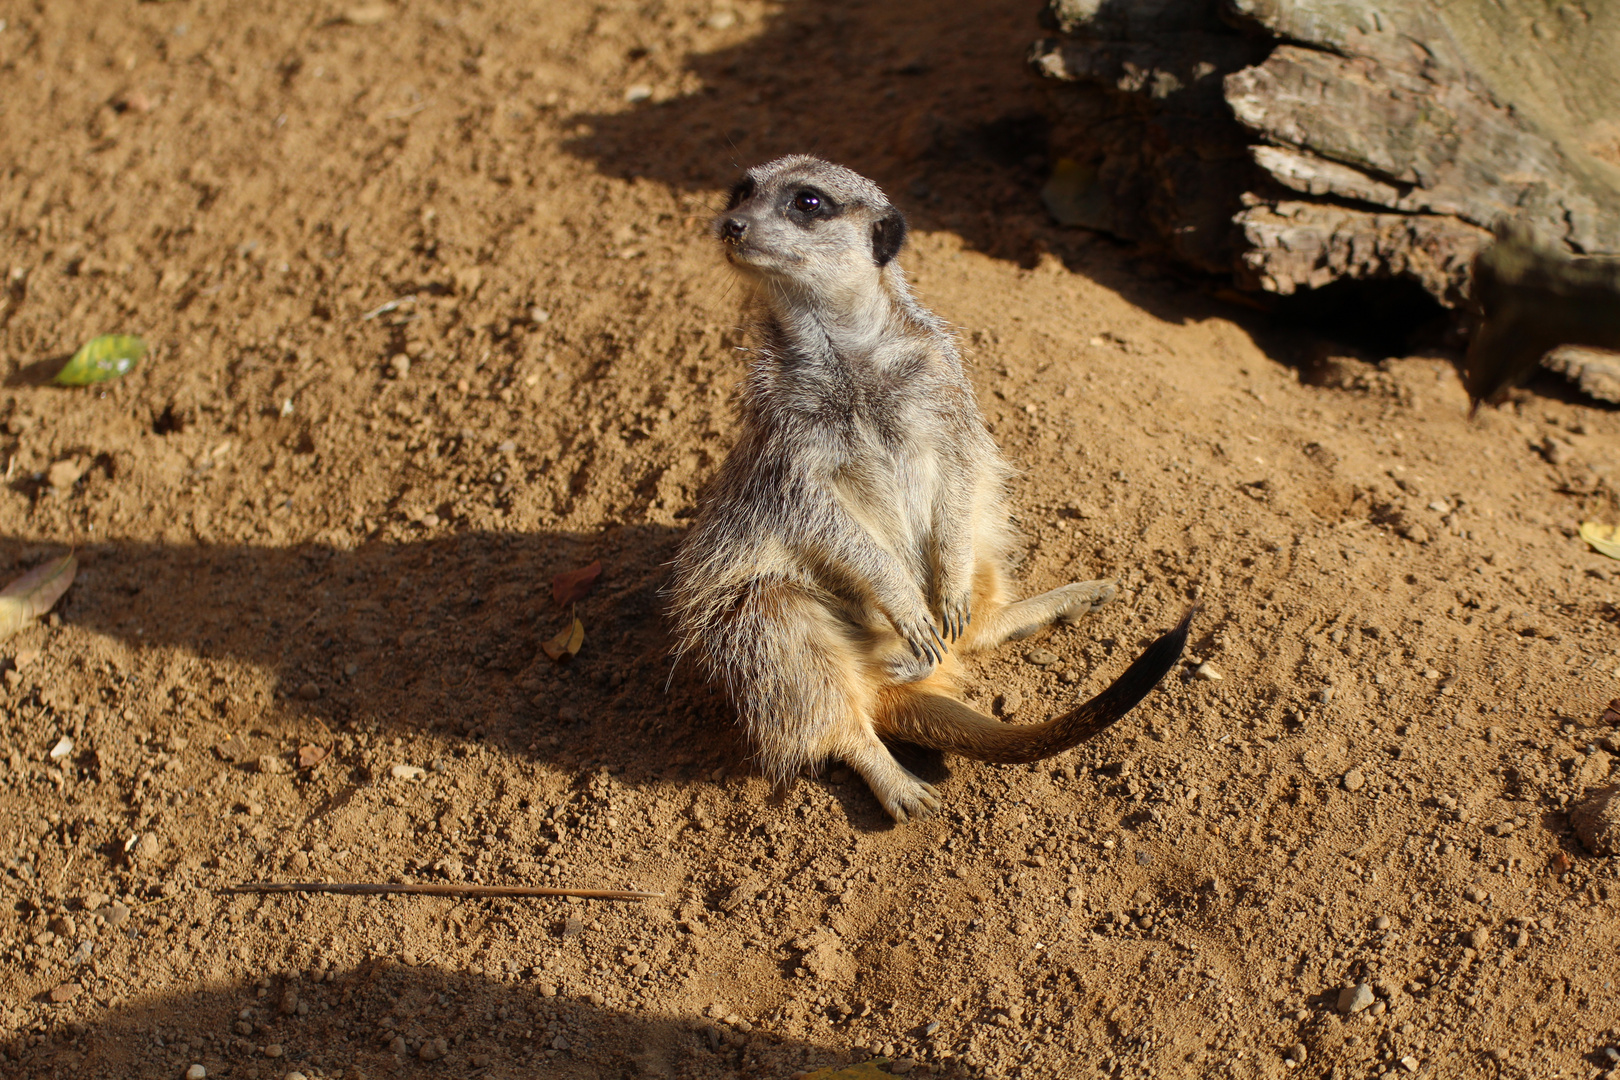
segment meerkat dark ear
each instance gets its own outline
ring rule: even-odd
[[[888,214],[873,224],[873,261],[880,267],[884,266],[896,256],[902,247],[906,238],[907,226],[904,216],[899,210],[891,208]]]

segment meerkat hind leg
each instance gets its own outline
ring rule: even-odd
[[[972,647],[976,649],[990,648],[1005,642],[1023,639],[1059,620],[1069,622],[1099,609],[1117,594],[1117,582],[1111,578],[1066,585],[1032,597],[1006,604],[994,610],[981,620],[975,620]]]
[[[938,810],[943,804],[934,788],[900,765],[888,748],[869,729],[838,750],[838,755],[861,775],[884,808],[898,822],[905,823],[910,817],[926,817]]]

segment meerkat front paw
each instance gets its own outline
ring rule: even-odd
[[[926,678],[936,670],[937,665],[928,659],[908,654],[899,654],[889,658],[884,665],[891,684],[898,685],[916,682]]]
[[[971,621],[971,593],[962,593],[943,597],[938,602],[937,616],[944,640],[953,643],[960,639],[967,629]]]
[[[1062,598],[1064,604],[1057,617],[1067,624],[1098,610],[1118,594],[1118,582],[1114,579],[1101,579],[1093,581],[1074,583],[1056,590]]]
[[[947,652],[947,646],[930,620],[923,618],[916,619],[901,617],[890,617],[896,631],[907,644],[916,659],[932,666],[938,664]]]

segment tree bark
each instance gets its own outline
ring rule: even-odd
[[[1059,219],[1158,244],[1200,270],[1231,274],[1242,288],[1284,295],[1345,279],[1411,278],[1445,307],[1460,309],[1468,302],[1472,261],[1501,220],[1512,219],[1543,243],[1573,254],[1620,254],[1620,8],[1603,0],[1515,4],[1473,0],[1050,0],[1043,21],[1061,35],[1035,43],[1030,62],[1042,76],[1091,89],[1102,98],[1084,106],[1089,124],[1057,150],[1070,158],[1044,194]]]

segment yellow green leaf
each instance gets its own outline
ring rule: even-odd
[[[582,646],[584,637],[584,627],[579,618],[572,619],[571,625],[543,644],[542,648],[551,659],[561,662],[571,658],[577,654]]]
[[[52,607],[73,581],[77,567],[75,555],[69,554],[60,559],[43,563],[19,577],[0,591],[0,640],[10,636],[29,624]]]
[[[57,374],[54,381],[62,386],[83,386],[119,378],[134,370],[147,351],[147,344],[139,336],[119,334],[105,334],[93,338],[80,349]]]
[[[806,1075],[805,1080],[881,1080],[888,1080],[893,1074],[881,1067],[889,1063],[887,1058],[878,1057],[856,1065],[842,1068],[831,1067],[817,1070]]]
[[[1601,525],[1595,522],[1582,522],[1579,528],[1579,536],[1598,552],[1611,558],[1620,559],[1620,525]]]

